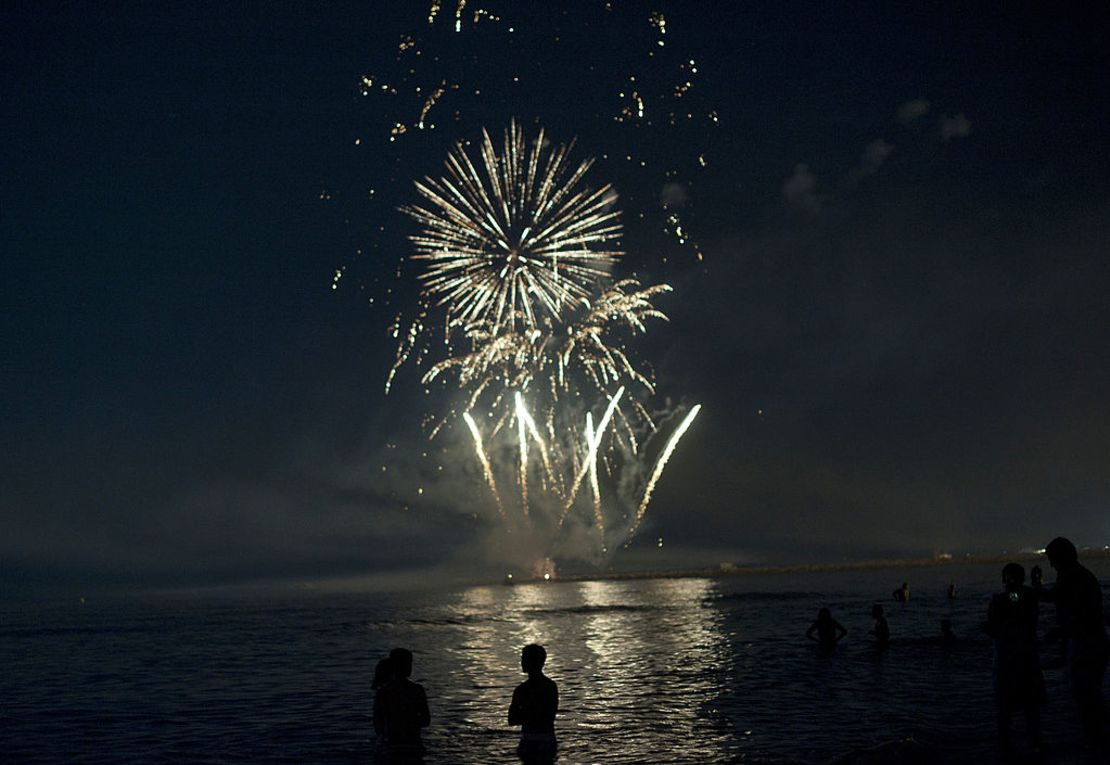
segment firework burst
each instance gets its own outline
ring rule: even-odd
[[[672,289],[664,283],[645,287],[635,279],[612,280],[610,272],[622,254],[617,248],[621,230],[615,192],[607,185],[593,191],[582,182],[593,161],[570,162],[572,144],[551,148],[541,131],[530,145],[515,121],[506,129],[501,154],[483,129],[479,164],[472,162],[461,142],[449,153],[444,177],[415,183],[424,203],[401,208],[422,227],[411,239],[417,251],[410,257],[423,265],[421,307],[408,332],[401,335],[396,361],[386,387],[432,324],[432,305],[444,309],[445,355],[426,369],[422,383],[453,382],[466,398],[460,409],[485,481],[501,521],[510,529],[524,528],[550,534],[547,552],[553,552],[555,539],[571,522],[591,529],[599,550],[631,538],[640,524],[666,462],[698,411],[695,407],[670,436],[649,477],[640,457],[641,442],[657,430],[642,399],[654,393],[653,372],[637,364],[625,348],[624,340],[647,331],[649,320],[667,320],[652,300]],[[511,481],[520,500],[515,508],[506,503],[500,487]],[[432,437],[458,413],[454,410],[432,429]],[[511,463],[490,456],[512,454]]]
[[[499,155],[488,132],[483,130],[479,165],[474,164],[462,143],[457,144],[445,163],[447,174],[438,180],[429,178],[415,184],[425,203],[402,208],[423,227],[420,233],[411,237],[416,249],[413,259],[427,262],[422,279],[426,293],[447,309],[449,325],[484,326],[497,335],[506,330],[535,329],[548,320],[559,321],[566,310],[592,296],[599,281],[606,279],[616,258],[623,254],[615,247],[622,231],[615,205],[617,195],[608,184],[593,191],[581,183],[594,161],[586,158],[575,166],[569,158],[574,144],[549,147],[542,129],[529,147],[520,128],[514,120],[504,134],[502,151]]]

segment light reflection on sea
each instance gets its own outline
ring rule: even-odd
[[[369,681],[375,661],[395,645],[411,646],[416,655],[414,678],[427,688],[434,720],[426,736],[429,764],[513,763],[516,731],[506,725],[507,703],[519,675],[519,649],[535,641],[549,648],[548,674],[560,684],[561,708],[557,723],[562,763],[822,762],[844,754],[915,738],[910,749],[947,762],[989,761],[993,728],[989,644],[979,631],[988,596],[996,589],[997,566],[742,576],[725,579],[655,579],[490,586],[417,594],[289,594],[266,597],[143,598],[0,605],[0,750],[13,762],[140,762],[371,762]],[[1048,742],[1075,740],[1064,678],[1049,670],[1045,731]],[[851,634],[834,655],[823,655],[804,640],[803,633],[820,606],[828,606]],[[885,602],[895,644],[885,654],[874,651],[867,634],[871,603]],[[940,618],[950,618],[962,642],[949,648],[936,642]],[[890,590],[904,579],[910,580],[912,600],[904,606],[890,601]],[[961,586],[956,602],[943,597],[949,580]]]

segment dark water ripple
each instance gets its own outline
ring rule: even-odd
[[[819,573],[704,579],[561,583],[490,587],[417,595],[303,595],[255,599],[133,599],[0,607],[0,749],[6,761],[33,763],[371,763],[369,680],[376,660],[396,644],[416,650],[416,679],[426,685],[432,705],[428,763],[512,763],[516,732],[504,724],[508,699],[518,681],[519,646],[538,641],[550,648],[549,672],[560,684],[562,704],[558,725],[563,763],[819,763],[888,745],[919,762],[992,762],[990,647],[978,629],[997,576],[992,569],[952,568],[890,573]],[[1065,743],[1055,757],[1062,762],[1077,736],[1062,675],[1049,671],[1045,738]],[[903,579],[911,579],[912,602],[886,605],[895,643],[885,654],[874,651],[867,638],[870,605]],[[801,637],[817,609],[827,604],[851,633],[834,655],[823,654]],[[950,618],[963,641],[948,648],[936,642],[940,618]],[[961,584],[961,598],[951,603],[942,596],[949,580]]]

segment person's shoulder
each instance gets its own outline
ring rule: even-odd
[[[398,692],[411,695],[423,695],[425,692],[422,685],[407,678],[402,679],[396,684]]]

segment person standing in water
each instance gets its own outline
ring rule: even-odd
[[[528,644],[521,651],[521,669],[529,677],[514,690],[508,714],[509,725],[522,727],[521,737],[517,752],[521,760],[528,765],[540,765],[553,762],[557,751],[554,722],[558,707],[558,691],[556,683],[542,673],[546,658],[546,650],[538,644]]]
[[[879,604],[874,604],[871,613],[874,624],[872,629],[872,633],[875,637],[877,648],[888,648],[890,640],[890,631],[888,623],[884,615],[883,607]]]
[[[413,763],[422,761],[424,750],[420,734],[421,729],[430,725],[430,713],[424,688],[409,679],[412,671],[413,653],[405,648],[395,648],[391,652],[383,671],[387,674],[382,678],[385,682],[377,691],[373,709],[374,727],[379,739],[379,751],[387,763]]]
[[[820,608],[817,618],[811,625],[806,633],[806,637],[816,642],[823,648],[832,648],[847,635],[847,631],[840,623],[833,619],[828,608]]]
[[[1043,699],[1044,689],[1037,648],[1038,603],[1035,593],[1024,585],[1025,575],[1023,567],[1016,563],[1009,563],[1002,570],[1004,592],[994,595],[989,604],[987,630],[994,645],[994,663],[993,667],[999,749],[1005,751],[1009,750],[1009,724],[1012,711],[1023,709],[1029,745],[1036,752],[1041,744],[1039,706]]]
[[[1079,563],[1076,547],[1067,538],[1057,537],[1045,548],[1050,564],[1057,572],[1056,586],[1037,592],[1041,600],[1055,603],[1057,627],[1046,636],[1046,640],[1062,638],[1072,693],[1081,719],[1086,744],[1095,761],[1105,762],[1106,748],[1106,709],[1102,693],[1102,685],[1110,651],[1105,629],[1101,585],[1093,573]]]

